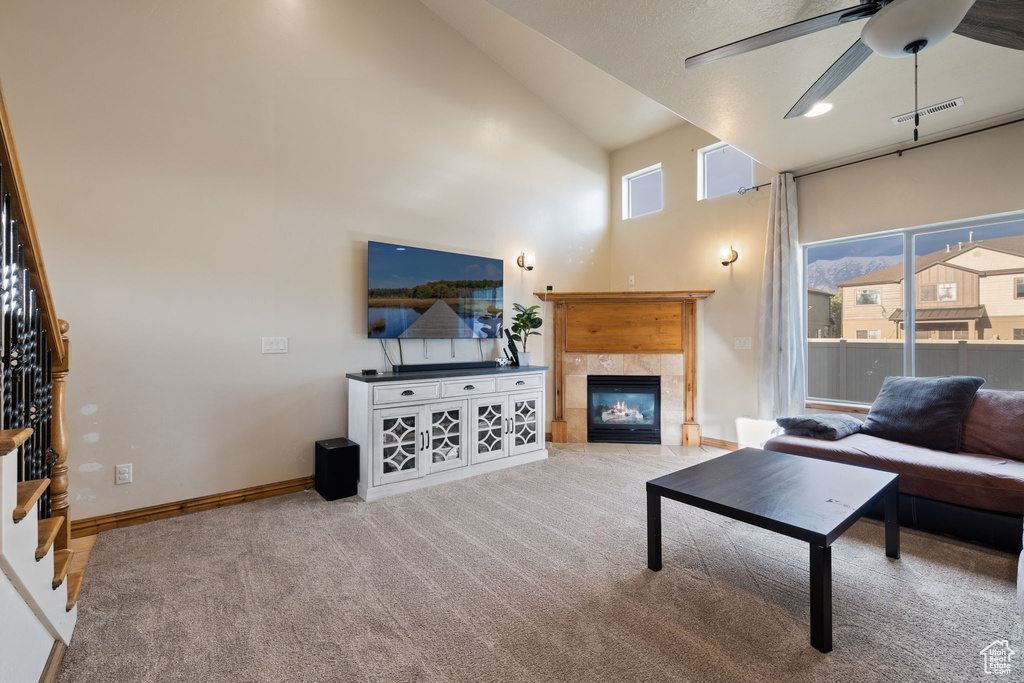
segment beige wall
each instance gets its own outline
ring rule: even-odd
[[[1024,273],[1011,273],[1013,274],[995,275],[979,278],[980,290],[980,302],[986,306],[986,311],[989,316],[1024,316],[1024,298],[1016,298],[1016,281],[1024,277]]]
[[[69,385],[72,514],[80,518],[309,475],[314,441],[346,433],[345,373],[383,365],[379,345],[366,339],[365,242],[378,239],[505,258],[506,307],[549,283],[562,290],[608,287],[608,155],[415,0],[253,0],[221,3],[95,0],[88,3],[3,1],[0,5],[0,70],[60,316],[70,320],[75,358]],[[288,355],[260,355],[260,336],[288,336],[292,347]],[[537,252],[537,270],[526,274],[513,263],[521,248]],[[115,464],[134,464],[134,484],[113,487]],[[448,341],[430,344],[431,360],[450,358]],[[459,356],[477,359],[477,342],[461,341]],[[422,344],[412,343],[406,360],[421,358]]]
[[[909,152],[901,156],[894,155],[797,180],[801,239],[808,242],[985,216],[1024,209],[1024,122]]]
[[[988,270],[1019,269],[1024,268],[1024,259],[1020,256],[992,250],[981,247],[977,247],[965,253],[949,260],[948,263],[980,271]]]
[[[611,154],[611,242],[612,248],[611,289],[629,290],[628,275],[635,276],[635,290],[713,289],[717,292],[700,305],[699,421],[706,437],[735,440],[735,417],[756,415],[756,359],[757,314],[769,196],[767,188],[743,195],[731,194],[697,202],[697,150],[718,141],[712,136],[687,123]],[[621,176],[660,162],[663,170],[665,210],[630,220],[621,219]],[[732,244],[740,258],[730,267],[722,267],[720,252]],[[735,350],[734,337],[753,337],[753,350]],[[755,183],[768,181],[773,173],[755,164]]]

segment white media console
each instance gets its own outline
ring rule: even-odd
[[[544,436],[545,418],[545,367],[494,368],[391,373],[368,376],[349,374],[349,438],[360,445],[360,478],[357,492],[366,501],[547,458]]]

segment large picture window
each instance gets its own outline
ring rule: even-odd
[[[1024,390],[1024,213],[1010,218],[978,220],[805,245],[805,270],[808,305],[830,295],[827,320],[808,320],[807,363],[807,394],[812,400],[872,404],[886,375],[934,376],[967,375],[984,377],[988,389]],[[904,281],[909,277],[908,258],[913,258],[911,283]]]

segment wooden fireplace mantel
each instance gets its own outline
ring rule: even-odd
[[[609,302],[626,303],[636,301],[663,302],[682,302],[707,298],[716,290],[689,290],[687,291],[637,291],[603,292],[538,292],[534,294],[543,301],[562,302]]]
[[[536,292],[536,296],[543,301],[553,302],[554,381],[555,385],[552,430],[552,441],[564,444],[568,439],[568,425],[565,417],[566,353],[607,354],[649,354],[682,353],[684,357],[684,408],[683,445],[700,445],[701,437],[696,411],[697,397],[697,364],[696,303],[712,295],[715,290],[689,290],[683,291],[599,292]]]

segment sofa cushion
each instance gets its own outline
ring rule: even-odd
[[[899,490],[904,493],[975,508],[1020,515],[1024,513],[1024,462],[984,454],[952,453],[904,444],[859,433],[834,442],[789,435],[776,436],[764,445],[764,449],[868,467],[899,474]]]
[[[931,449],[955,452],[960,450],[963,424],[977,391],[986,380],[978,377],[890,377],[885,378],[883,385],[866,418],[862,432],[869,435]]]
[[[1024,391],[1008,391],[980,390],[977,395],[964,423],[963,436],[961,450],[969,452],[982,453],[1024,461]]]
[[[825,414],[821,415],[805,415],[793,417],[777,418],[776,423],[784,429],[786,434],[790,434],[830,440],[836,440],[860,431],[863,423],[851,415],[843,414]]]

